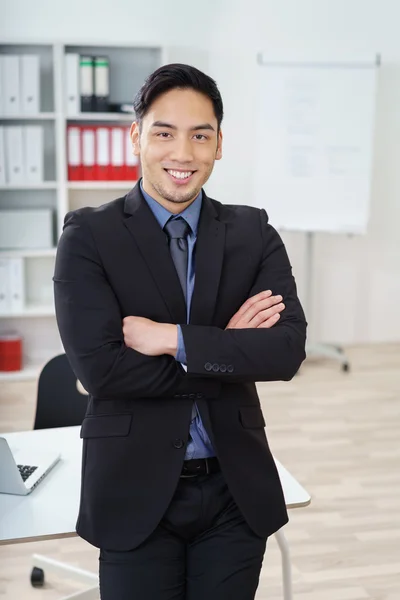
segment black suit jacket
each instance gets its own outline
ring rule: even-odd
[[[196,250],[196,277],[191,309],[190,324],[186,324],[185,301],[169,250],[166,237],[144,199],[138,185],[125,196],[98,208],[83,208],[68,214],[58,248],[54,278],[56,315],[65,350],[76,375],[90,395],[87,413],[82,425],[83,449],[81,499],[77,528],[78,534],[95,546],[119,550],[134,548],[154,530],[165,512],[177,486],[188,440],[192,403],[196,400],[203,421],[219,458],[226,481],[249,526],[259,535],[267,537],[288,521],[280,482],[264,431],[265,424],[255,385],[256,381],[291,380],[305,357],[306,324],[285,248],[278,234],[269,224],[265,211],[253,207],[222,204],[203,195]],[[187,356],[187,371],[171,356],[148,357],[125,346],[122,331],[122,319],[128,315],[143,316],[156,321],[181,324]],[[267,289],[283,296],[286,307],[279,322],[271,329],[225,330],[227,323],[248,297]]]

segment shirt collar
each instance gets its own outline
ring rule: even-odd
[[[184,218],[191,228],[192,232],[197,235],[198,226],[202,202],[202,190],[193,202],[182,212],[177,215],[173,214],[164,207],[143,190],[142,179],[140,182],[140,189],[145,199],[162,229],[163,229],[167,222],[172,217],[176,218],[180,217]]]

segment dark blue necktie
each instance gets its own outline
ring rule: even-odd
[[[173,261],[179,278],[186,302],[187,302],[187,283],[188,261],[188,244],[187,237],[190,231],[190,226],[181,216],[176,219],[171,218],[164,227],[169,239],[169,245],[171,256]]]

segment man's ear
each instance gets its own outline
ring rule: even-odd
[[[223,137],[221,129],[218,134],[218,138],[216,154],[215,160],[220,160],[222,157],[222,145]]]
[[[139,123],[136,121],[134,121],[131,126],[130,132],[130,136],[132,144],[133,153],[136,157],[140,155],[140,132]]]

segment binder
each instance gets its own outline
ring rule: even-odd
[[[21,111],[20,92],[20,80],[19,57],[20,56],[4,54],[3,57],[3,82],[4,88],[3,111],[5,115],[19,115]]]
[[[8,272],[9,274],[8,263],[8,259],[0,258],[0,314],[3,315],[9,314],[11,307],[11,303],[9,289],[9,279]]]
[[[91,181],[96,179],[95,152],[95,127],[86,126],[81,128],[82,144],[82,163],[83,167],[82,172],[84,180],[89,180]]]
[[[96,179],[105,181],[111,179],[110,166],[110,127],[97,127],[95,131],[96,139]]]
[[[5,134],[6,179],[9,184],[19,184],[25,182],[23,141],[23,130],[22,126],[8,126],[4,128]]]
[[[5,162],[5,153],[4,132],[4,127],[0,125],[0,185],[5,185],[6,183]]]
[[[124,180],[125,176],[124,146],[124,141],[125,131],[123,127],[112,126],[111,131],[111,158],[110,179],[120,181]]]
[[[93,58],[90,56],[80,56],[80,104],[82,112],[89,112],[93,111],[93,92],[94,94],[93,85]]]
[[[20,55],[20,72],[21,94],[21,112],[24,114],[36,114],[40,112],[40,56],[31,54],[33,55]]]
[[[79,86],[80,64],[80,58],[79,54],[73,53],[67,53],[65,56],[65,100],[66,112],[68,116],[77,116],[80,112],[80,95]]]
[[[44,181],[44,133],[43,126],[30,125],[23,128],[23,145],[25,157],[25,174],[27,183],[40,183]]]
[[[80,126],[68,126],[67,131],[67,156],[68,178],[69,181],[78,181],[83,179],[82,157],[81,136]]]
[[[133,150],[131,141],[130,136],[130,127],[124,128],[125,132],[125,175],[124,180],[137,181],[139,173],[139,161],[138,157],[133,154]]]
[[[19,257],[8,259],[8,279],[9,291],[10,313],[23,311],[25,302],[24,301],[25,292],[24,285],[24,263],[23,258]]]
[[[49,248],[53,247],[53,209],[27,208],[4,209],[0,210],[0,250],[38,248]]]
[[[0,55],[0,115],[4,114],[4,91],[3,72],[3,57],[4,56]]]
[[[109,109],[109,60],[107,56],[95,56],[94,61],[94,110],[98,112],[107,112]]]

